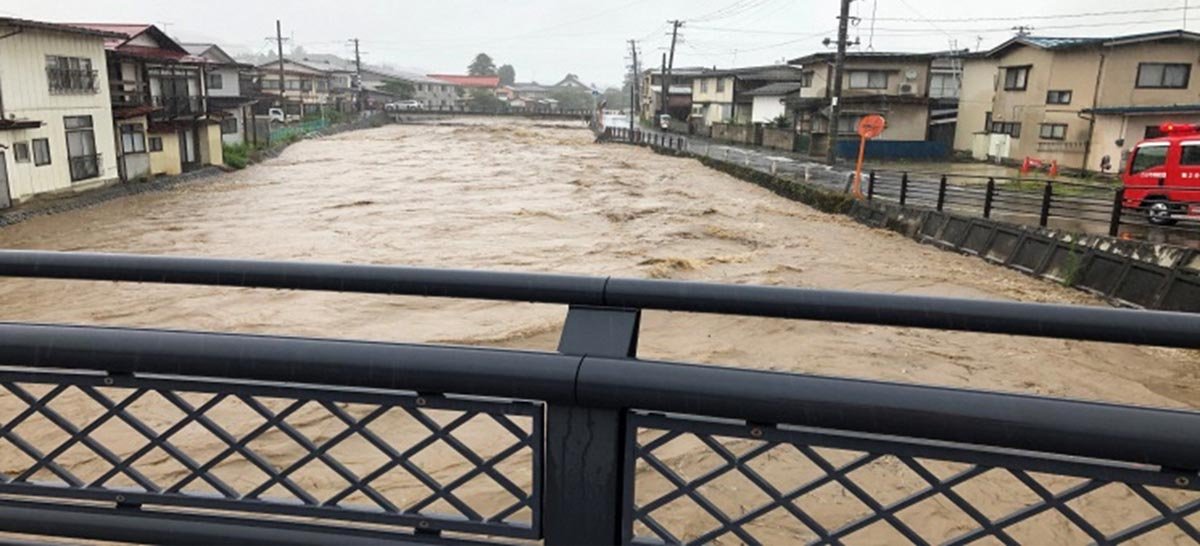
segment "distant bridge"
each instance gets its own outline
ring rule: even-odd
[[[420,109],[397,111],[386,113],[395,121],[414,121],[422,119],[439,118],[463,116],[511,117],[545,119],[590,120],[594,112],[590,109],[581,109],[546,111],[522,110],[517,109],[502,111],[464,109],[450,108],[436,108],[434,109]]]

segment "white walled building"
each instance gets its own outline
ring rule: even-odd
[[[119,180],[109,88],[106,67],[105,39],[115,37],[110,33],[56,24],[0,17],[0,209],[38,194],[84,190]]]

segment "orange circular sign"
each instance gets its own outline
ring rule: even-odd
[[[875,114],[871,114],[863,117],[860,121],[857,127],[857,133],[862,137],[868,139],[878,137],[886,127],[886,121],[884,117]]]

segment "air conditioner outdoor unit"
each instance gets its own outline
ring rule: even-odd
[[[916,85],[911,83],[901,83],[898,89],[900,95],[906,95],[910,96],[916,94]]]

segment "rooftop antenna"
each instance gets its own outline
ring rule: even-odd
[[[1035,28],[1031,26],[1019,25],[1011,28],[1016,31],[1016,35],[1020,37],[1029,35],[1031,31]]]

